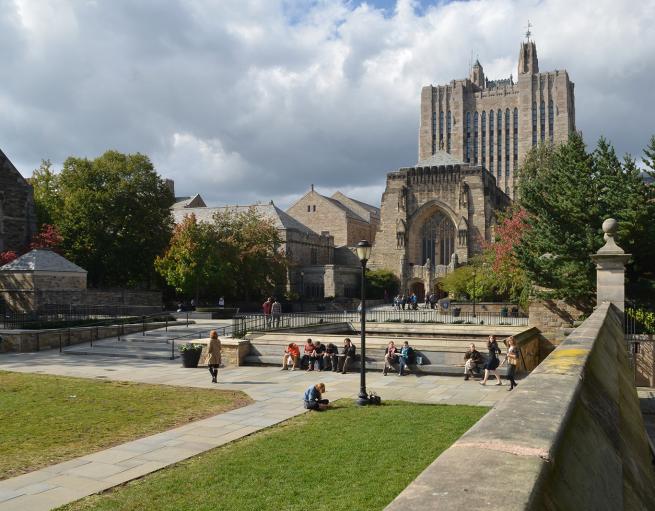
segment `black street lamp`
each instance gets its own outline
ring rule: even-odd
[[[303,306],[304,290],[304,271],[300,271],[300,304],[301,312],[304,312]]]
[[[366,264],[370,257],[372,245],[366,240],[361,240],[356,247],[357,255],[362,265],[361,276],[361,357],[360,380],[360,392],[356,403],[361,406],[369,404],[368,394],[366,390],[365,371],[366,371],[365,364],[366,349],[365,348],[365,324],[366,318],[365,283],[366,285],[365,276]]]
[[[476,278],[477,272],[475,268],[473,270],[473,291],[472,295],[473,301],[473,318],[477,317],[476,316]]]

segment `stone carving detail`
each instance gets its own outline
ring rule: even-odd
[[[402,186],[402,187],[399,192],[398,199],[398,210],[401,211],[406,211],[407,207],[407,198],[408,190],[406,186]]]
[[[398,218],[396,222],[396,228],[397,248],[404,248],[405,244],[406,236],[406,222],[402,219]]]

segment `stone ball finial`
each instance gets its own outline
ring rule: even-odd
[[[603,222],[602,227],[604,234],[604,240],[607,241],[615,235],[618,229],[618,221],[612,218],[608,218]]]

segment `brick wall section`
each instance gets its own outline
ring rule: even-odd
[[[32,236],[36,231],[36,216],[34,206],[33,189],[21,175],[4,153],[0,150],[0,251],[10,250],[19,251],[28,245]]]
[[[573,327],[574,322],[582,318],[585,312],[575,305],[561,300],[540,300],[529,303],[529,325],[537,328],[542,334],[545,345],[543,347],[549,352],[553,346],[558,345],[567,335],[569,329]]]

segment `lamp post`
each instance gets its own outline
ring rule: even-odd
[[[365,345],[365,323],[366,319],[365,282],[365,275],[366,265],[371,253],[371,244],[365,240],[361,240],[356,247],[357,255],[361,263],[361,339],[361,357],[360,380],[360,392],[356,403],[361,406],[369,404],[368,394],[366,390],[365,371],[365,358],[366,354]]]
[[[477,317],[476,316],[476,278],[477,272],[475,268],[473,270],[473,297],[473,318]]]
[[[303,300],[304,296],[304,271],[300,271],[300,304],[301,312],[304,312]]]

